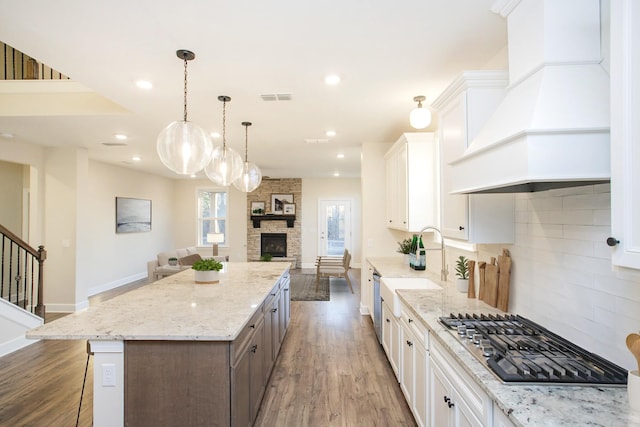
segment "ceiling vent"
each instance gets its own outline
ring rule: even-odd
[[[281,93],[279,94],[264,94],[260,95],[263,101],[291,101],[292,99],[292,94]]]

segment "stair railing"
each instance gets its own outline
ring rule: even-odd
[[[5,227],[0,224],[0,233],[2,240],[0,247],[0,297],[35,314],[44,319],[45,313],[43,284],[44,274],[44,263],[47,253],[42,245],[35,249]]]

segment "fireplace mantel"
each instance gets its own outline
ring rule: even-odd
[[[253,228],[260,228],[261,221],[287,221],[287,228],[293,228],[296,217],[296,215],[251,215],[251,219],[253,223]]]

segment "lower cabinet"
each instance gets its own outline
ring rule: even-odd
[[[400,328],[398,320],[393,314],[384,301],[382,302],[382,345],[385,352],[398,381],[400,381],[401,375],[400,369],[399,369],[401,360],[400,359]]]
[[[428,404],[428,354],[424,342],[418,335],[414,333],[411,326],[407,321],[414,322],[414,320],[403,316],[401,321],[402,339],[402,373],[400,385],[417,424],[421,427],[427,426]]]
[[[259,324],[255,326],[255,331],[252,338],[244,348],[239,351],[237,359],[231,368],[231,392],[233,397],[232,401],[231,422],[232,426],[251,426],[258,411],[265,388],[266,380],[264,373],[265,364],[264,361],[264,321],[260,320]]]
[[[493,403],[490,399],[471,378],[469,378],[455,361],[446,358],[446,354],[433,339],[430,344],[430,352],[431,362],[429,366],[430,372],[429,378],[431,401],[431,426],[446,427],[462,427],[471,426],[476,427],[491,426],[493,422]]]

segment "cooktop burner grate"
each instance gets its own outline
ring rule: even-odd
[[[487,366],[498,378],[507,383],[554,383],[584,385],[626,385],[628,371],[595,354],[591,353],[553,333],[532,321],[518,315],[470,314],[453,314],[440,318],[440,322],[448,328],[478,360]]]

